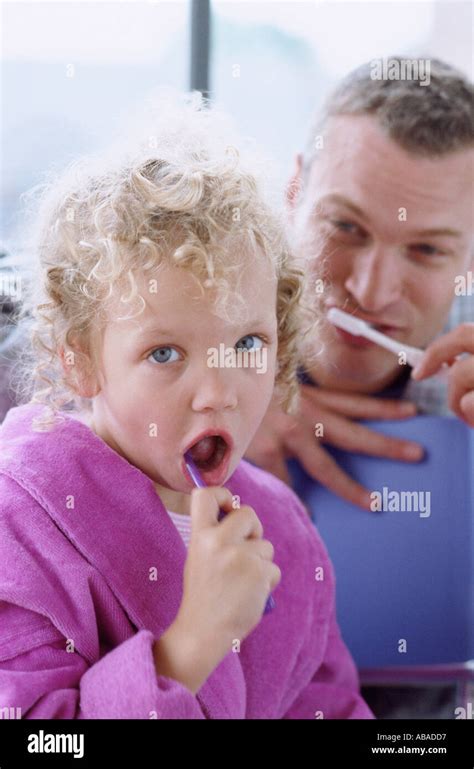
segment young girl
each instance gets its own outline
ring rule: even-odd
[[[292,264],[280,226],[267,205],[256,179],[227,141],[219,119],[194,98],[166,112],[147,141],[98,160],[77,163],[46,191],[39,212],[36,248],[40,272],[23,311],[23,322],[30,320],[33,357],[30,402],[10,410],[0,430],[0,705],[25,718],[249,718],[372,718],[359,694],[355,667],[341,639],[335,618],[334,574],[325,549],[302,504],[285,483],[242,460],[277,386],[288,409],[296,399],[298,343],[303,336],[300,273]],[[208,487],[196,490],[183,459],[189,449]],[[270,592],[276,605],[268,614],[263,611]]]

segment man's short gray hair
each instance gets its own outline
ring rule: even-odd
[[[303,167],[306,174],[317,152],[317,141],[328,119],[334,116],[351,115],[374,115],[388,136],[409,152],[425,156],[438,156],[474,145],[474,88],[463,74],[439,59],[428,59],[430,71],[430,82],[421,84],[417,79],[402,79],[374,78],[374,62],[367,62],[348,74],[328,97],[322,110],[314,115],[309,136],[303,154]],[[391,57],[387,60],[399,67],[401,72],[414,60],[403,57]]]

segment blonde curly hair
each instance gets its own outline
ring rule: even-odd
[[[112,300],[118,299],[129,308],[128,318],[142,314],[146,303],[138,292],[135,274],[151,275],[165,262],[191,271],[199,280],[203,293],[212,286],[216,313],[229,318],[229,307],[239,311],[238,293],[233,289],[242,267],[242,252],[259,253],[271,263],[277,280],[277,302],[278,342],[276,384],[284,410],[291,412],[296,408],[298,392],[297,368],[300,357],[300,343],[312,333],[317,319],[314,312],[303,306],[303,275],[289,250],[280,216],[269,203],[262,168],[266,170],[268,161],[247,148],[247,166],[244,148],[236,149],[227,118],[210,107],[198,93],[153,104],[148,126],[140,124],[138,137],[132,129],[107,152],[74,161],[64,172],[50,177],[39,189],[30,246],[35,254],[35,274],[30,282],[17,322],[28,327],[28,344],[20,360],[17,387],[18,400],[39,403],[46,407],[33,423],[34,430],[50,430],[62,417],[63,410],[81,411],[92,403],[77,393],[72,380],[64,374],[63,353],[74,348],[78,372],[91,365],[90,349],[93,335],[105,326]],[[239,249],[228,247],[238,240]]]

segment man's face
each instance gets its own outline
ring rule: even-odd
[[[189,271],[164,264],[156,278],[157,291],[140,275],[135,275],[139,290],[146,303],[145,312],[134,319],[116,319],[115,314],[107,323],[96,354],[98,392],[93,401],[94,430],[116,451],[151,478],[164,503],[176,511],[185,510],[193,484],[184,471],[183,453],[206,432],[225,435],[226,445],[212,463],[212,470],[201,470],[207,485],[222,485],[234,471],[263,418],[273,392],[277,354],[276,278],[270,265],[254,255],[242,268],[239,290],[241,301],[235,322],[229,322],[216,315],[211,288],[204,294]],[[266,369],[209,365],[209,348],[219,349],[221,344],[226,349],[267,349]]]
[[[472,207],[474,150],[464,150],[436,158],[427,158],[409,154],[384,135],[374,118],[367,116],[342,116],[328,121],[324,135],[324,148],[318,151],[298,199],[290,199],[290,228],[293,248],[304,263],[311,291],[318,277],[324,277],[323,312],[334,306],[374,324],[384,333],[405,344],[423,348],[444,328],[454,296],[455,277],[471,268],[474,245]],[[398,358],[380,347],[338,330],[324,319],[321,329],[323,353],[307,368],[321,385],[336,389],[369,393],[379,391],[396,379],[402,370]],[[293,182],[302,181],[300,167]]]

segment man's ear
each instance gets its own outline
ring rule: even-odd
[[[78,396],[85,398],[91,398],[98,394],[99,389],[94,372],[92,363],[89,356],[80,349],[75,347],[65,350],[62,346],[59,350],[59,356],[65,379],[68,384]]]
[[[297,153],[295,160],[295,165],[293,173],[288,183],[286,190],[286,198],[288,215],[290,220],[292,220],[295,208],[301,193],[302,185],[302,173],[303,161],[301,153]]]

